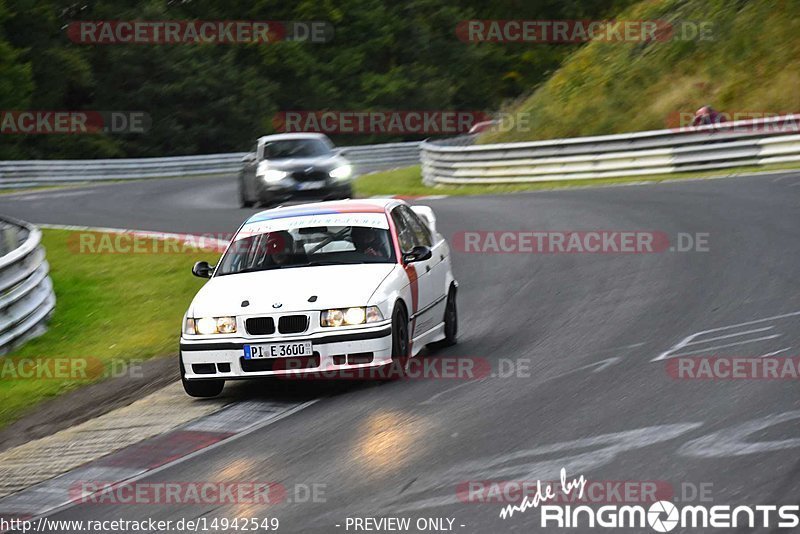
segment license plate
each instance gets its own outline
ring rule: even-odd
[[[320,181],[315,182],[302,182],[297,184],[297,190],[315,190],[323,188],[326,182]]]
[[[257,345],[244,345],[244,358],[248,360],[255,359],[275,358],[301,356],[313,356],[312,341],[303,341],[305,342],[283,343],[276,343]]]

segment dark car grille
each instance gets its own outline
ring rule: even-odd
[[[301,171],[297,171],[292,173],[292,178],[296,181],[302,182],[321,181],[326,181],[329,176],[327,172],[314,170],[309,172]]]
[[[315,368],[320,366],[320,354],[316,352],[311,356],[283,358],[271,358],[251,360],[240,358],[240,364],[243,372],[287,371]]]
[[[269,317],[257,317],[255,318],[250,318],[246,320],[245,325],[248,333],[252,335],[269,335],[275,333],[275,326],[273,318]]]
[[[303,333],[308,327],[308,317],[304,315],[290,315],[288,316],[284,316],[279,319],[278,328],[279,332],[283,334]]]

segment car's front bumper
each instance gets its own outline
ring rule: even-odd
[[[298,182],[292,179],[287,179],[275,184],[266,184],[262,183],[258,189],[258,200],[263,203],[273,203],[299,197],[320,198],[330,199],[350,196],[352,192],[352,186],[350,182],[335,182],[330,180],[319,186],[314,188],[307,188],[308,182]]]
[[[340,332],[323,332],[307,335],[272,337],[265,339],[228,338],[224,340],[196,340],[181,336],[180,352],[187,379],[240,379],[270,376],[349,377],[358,378],[358,370],[382,367],[391,363],[391,351],[392,345],[391,324],[385,323],[367,328],[350,329]],[[244,359],[244,345],[252,345],[302,341],[311,341],[314,354],[307,362],[298,358],[276,358],[249,360]],[[348,363],[348,361],[365,361],[369,363]]]

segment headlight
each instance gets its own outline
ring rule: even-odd
[[[185,334],[193,335],[197,334],[202,335],[227,334],[231,334],[236,332],[236,318],[231,316],[211,318],[210,317],[197,319],[187,318],[184,329]]]
[[[329,174],[332,178],[339,180],[344,180],[350,177],[352,173],[352,169],[351,165],[343,165],[330,171]]]
[[[289,174],[286,172],[273,169],[269,169],[264,171],[261,175],[266,182],[271,183],[278,182],[287,176]]]
[[[285,178],[288,174],[287,172],[269,168],[269,161],[262,161],[257,165],[256,175],[263,178],[267,182],[277,182]]]
[[[223,317],[217,318],[217,329],[218,333],[223,334],[231,334],[236,332],[236,318],[231,316]]]
[[[320,325],[324,327],[335,327],[355,325],[382,321],[383,317],[377,305],[368,307],[355,307],[343,309],[333,309],[322,311],[320,318]]]

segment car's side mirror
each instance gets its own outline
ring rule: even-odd
[[[252,163],[256,161],[256,155],[253,153],[249,153],[242,157],[241,162],[247,164]]]
[[[201,261],[196,263],[195,263],[192,269],[192,275],[202,278],[211,278],[215,267],[209,265],[208,261]]]
[[[403,262],[406,264],[428,260],[432,257],[432,251],[430,247],[424,246],[415,246],[411,251],[403,255]]]

